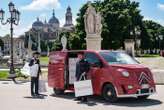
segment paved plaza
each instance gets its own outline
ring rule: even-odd
[[[44,94],[47,95],[43,98],[38,99],[34,99],[30,97],[29,86],[30,83],[18,84],[14,84],[13,82],[9,81],[0,81],[0,102],[1,110],[85,110],[134,110],[163,110],[164,106],[164,86],[162,85],[158,85],[157,88],[157,94],[152,95],[149,99],[141,101],[139,100],[129,98],[127,99],[121,99],[116,103],[113,104],[106,102],[99,97],[93,97],[89,98],[89,102],[87,103],[82,103],[75,101],[74,100],[74,94],[70,93],[67,93],[67,95],[58,96],[58,97],[53,95],[53,92],[51,88],[48,88],[48,92]]]

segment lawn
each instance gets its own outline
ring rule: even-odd
[[[49,58],[47,57],[40,57],[40,60],[41,64],[48,64]]]
[[[150,58],[153,57],[151,58],[156,57],[160,57],[160,55],[158,54],[144,54],[140,56],[142,57],[146,57]]]
[[[7,79],[8,75],[9,72],[7,71],[0,71],[0,79]]]

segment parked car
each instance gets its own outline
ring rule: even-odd
[[[88,74],[88,78],[91,79],[93,88],[94,95],[101,95],[104,99],[108,101],[113,102],[117,101],[118,98],[127,97],[135,97],[140,99],[144,99],[155,93],[156,90],[155,85],[152,74],[149,68],[146,67],[142,65],[137,61],[125,53],[124,52],[114,51],[105,50],[97,51],[90,51],[86,50],[82,51],[78,51],[74,50],[76,51],[58,51],[50,53],[49,59],[48,72],[48,85],[53,88],[54,91],[56,95],[61,94],[63,94],[65,90],[70,90],[74,91],[74,87],[73,84],[75,80],[75,76],[77,57],[77,53],[80,52],[84,52],[86,60],[90,63],[91,66]]]

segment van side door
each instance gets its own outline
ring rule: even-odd
[[[100,79],[103,72],[102,65],[103,65],[102,62],[98,56],[99,55],[95,55],[97,54],[91,52],[87,52],[86,54],[85,52],[85,58],[88,62],[90,65],[90,70],[88,74],[89,79],[91,79],[92,80],[93,90],[96,95],[97,92],[97,95],[100,91],[101,84]]]

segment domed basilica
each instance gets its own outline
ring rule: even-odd
[[[69,5],[66,11],[65,18],[65,23],[61,28],[60,26],[60,22],[56,16],[55,17],[55,12],[53,9],[52,16],[47,23],[46,19],[44,22],[42,21],[38,18],[36,20],[32,25],[32,28],[28,31],[25,34],[25,47],[29,50],[35,51],[36,50],[40,52],[47,51],[42,47],[49,46],[47,47],[51,49],[51,45],[50,44],[54,42],[58,38],[59,38],[60,33],[65,32],[70,32],[74,31],[74,26],[72,22],[72,14],[70,6]]]
[[[55,40],[61,32],[66,31],[72,31],[74,30],[74,26],[72,22],[72,14],[70,6],[69,5],[66,11],[65,18],[65,23],[63,27],[60,27],[60,23],[58,19],[55,15],[55,11],[53,10],[52,16],[47,23],[46,19],[43,23],[38,17],[37,20],[32,24],[32,28],[27,32],[25,33],[29,35],[29,31],[32,37],[33,35],[34,37],[35,33],[39,32],[41,36],[40,35],[41,39],[50,40]]]

